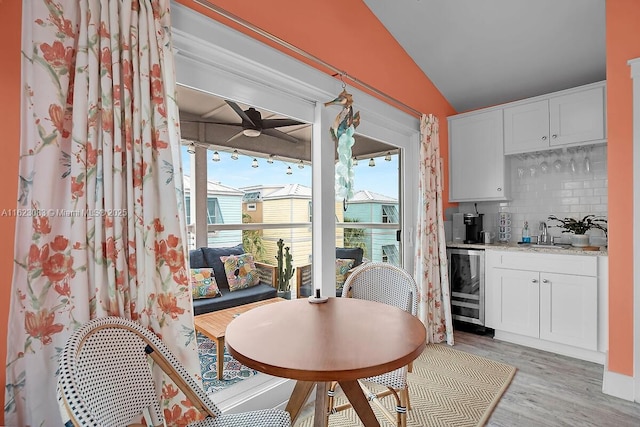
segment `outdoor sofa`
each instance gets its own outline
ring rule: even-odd
[[[277,267],[267,264],[254,262],[260,276],[260,280],[258,284],[245,288],[231,291],[229,285],[223,262],[220,257],[235,255],[241,255],[245,253],[242,244],[231,247],[212,248],[204,247],[190,251],[190,269],[212,268],[219,291],[219,295],[214,297],[200,298],[193,300],[194,315],[198,315],[272,298],[277,297],[277,291],[275,287],[277,282]]]

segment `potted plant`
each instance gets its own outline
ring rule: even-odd
[[[276,256],[277,261],[278,281],[278,297],[287,299],[291,299],[290,280],[292,278],[295,268],[292,267],[292,256],[290,253],[290,248],[284,246],[283,239],[279,239],[277,243],[278,248],[278,252]]]
[[[578,247],[584,247],[589,245],[589,236],[585,233],[592,229],[602,230],[607,237],[607,219],[593,215],[586,215],[580,220],[569,218],[560,219],[553,215],[548,217],[549,220],[560,222],[556,226],[564,229],[561,233],[573,233],[571,237],[572,245]]]

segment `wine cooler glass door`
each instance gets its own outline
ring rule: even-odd
[[[479,325],[484,325],[484,251],[480,250],[474,250],[447,248],[448,258],[452,316],[454,319]]]

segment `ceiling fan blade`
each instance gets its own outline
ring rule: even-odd
[[[229,126],[242,126],[242,124],[240,123],[236,123],[220,122],[204,120],[181,120],[181,123],[210,124],[222,125]]]
[[[235,102],[227,100],[224,101],[242,118],[242,120],[252,124],[253,126],[257,126],[257,125]]]
[[[300,122],[292,119],[262,119],[262,128],[265,129],[288,126],[299,125],[304,124]]]
[[[227,143],[232,141],[242,136],[243,136],[243,131],[241,131],[239,132],[230,138],[226,141]]]
[[[292,143],[296,143],[300,142],[299,140],[283,132],[279,131],[275,129],[263,129],[262,133],[270,136],[285,140]]]

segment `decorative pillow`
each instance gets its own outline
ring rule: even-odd
[[[346,279],[346,275],[351,268],[353,268],[355,261],[354,259],[348,259],[336,258],[336,289],[342,289],[343,286]]]
[[[220,292],[216,282],[212,268],[195,268],[191,270],[191,280],[193,299],[208,298],[220,296]]]
[[[205,266],[213,268],[216,281],[220,289],[228,289],[229,287],[223,263],[220,257],[232,255],[240,255],[245,252],[241,243],[232,247],[211,247],[213,248],[205,247],[201,248],[206,265],[194,265],[194,267],[201,267]]]
[[[353,267],[359,266],[363,261],[363,257],[364,253],[363,249],[359,247],[353,248],[345,248],[338,247],[336,250],[336,258],[349,259],[354,259],[354,263]]]
[[[250,287],[258,284],[260,280],[259,273],[255,265],[253,255],[249,253],[238,255],[222,256],[220,258],[223,263],[230,291],[234,291]]]

